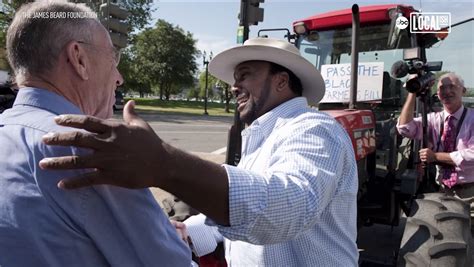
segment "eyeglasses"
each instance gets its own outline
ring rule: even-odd
[[[118,66],[120,62],[121,52],[121,50],[116,48],[114,45],[112,48],[113,58],[116,64],[116,66]],[[83,44],[89,45],[94,47],[109,50],[105,47],[102,47],[95,44],[88,43],[83,41],[77,41],[78,43]]]

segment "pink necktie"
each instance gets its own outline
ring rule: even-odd
[[[455,116],[449,115],[446,120],[444,126],[444,130],[441,139],[443,143],[444,151],[448,153],[454,151],[455,149],[456,138],[455,133],[455,124],[454,126]],[[442,182],[450,188],[456,184],[458,179],[458,175],[453,165],[443,168],[443,178]]]

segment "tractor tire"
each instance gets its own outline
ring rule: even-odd
[[[471,242],[470,219],[469,206],[464,202],[454,197],[447,196],[443,193],[432,193],[422,195],[413,202],[406,224],[400,247],[397,266],[428,266],[437,267],[472,266],[470,251]]]

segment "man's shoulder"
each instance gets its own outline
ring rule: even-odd
[[[5,125],[14,125],[22,127],[40,131],[45,133],[50,132],[62,132],[67,131],[68,128],[58,125],[54,122],[54,118],[58,115],[48,110],[36,107],[26,106],[18,106],[6,111],[2,116],[0,124]]]
[[[330,127],[334,126],[338,127],[339,125],[335,119],[327,113],[310,108],[308,108],[296,114],[286,123],[289,125],[299,125],[307,127],[318,127],[326,125],[326,126]]]
[[[87,153],[87,151],[78,148],[66,146],[48,146],[42,142],[42,136],[50,132],[63,132],[72,131],[73,129],[57,125],[53,119],[58,115],[49,110],[25,105],[26,106],[16,106],[3,114],[0,119],[0,125],[4,125],[5,132],[7,135],[14,136],[15,140],[19,145],[27,147],[30,151],[38,160],[44,157],[49,157],[65,155]]]
[[[472,118],[474,115],[474,108],[468,107],[466,107],[467,111],[467,115],[468,113]]]
[[[333,117],[328,114],[324,112],[309,108],[289,118],[283,118],[279,119],[275,128],[278,132],[280,136],[284,138],[288,137],[292,137],[296,138],[302,134],[308,134],[321,136],[342,136],[342,134],[346,133],[340,124]]]

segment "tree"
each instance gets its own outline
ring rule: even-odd
[[[189,101],[190,99],[194,99],[199,100],[199,95],[200,89],[197,87],[194,87],[190,88],[190,89],[187,94],[187,100]]]
[[[474,97],[474,88],[466,88],[467,92],[466,90],[466,97]]]
[[[123,92],[133,91],[139,93],[140,97],[144,97],[145,93],[151,93],[151,87],[143,75],[139,71],[136,64],[134,64],[133,56],[132,52],[130,48],[123,50],[118,68],[123,77],[124,81],[122,88]]]
[[[127,1],[118,1],[122,6],[130,12],[130,15],[127,20],[131,28],[130,32],[144,28],[148,24],[151,19],[151,13],[153,10],[152,8],[153,0],[129,0]]]
[[[225,111],[226,113],[230,113],[230,101],[232,98],[232,94],[230,89],[230,85],[222,81],[219,81],[218,83],[220,88],[224,89],[222,91],[223,95],[222,93],[223,100],[225,101]]]
[[[199,90],[200,88],[199,94],[200,98],[204,99],[206,95],[205,91],[206,89],[206,81],[205,83],[206,77],[206,72],[205,70],[201,72],[199,78]],[[213,76],[209,73],[208,76],[208,84],[207,82],[208,90],[208,99],[210,99],[214,97],[214,92],[213,88],[214,88],[216,84],[219,80]]]
[[[35,0],[10,0],[8,1],[2,1],[0,8],[0,69],[9,69],[8,63],[6,59],[5,49],[6,39],[6,33],[10,23],[14,16],[16,10],[22,5],[29,2],[33,2]],[[130,26],[130,32],[143,28],[147,24],[151,17],[153,0],[128,0],[126,1],[120,1],[120,5],[129,11],[131,15],[126,19]],[[99,7],[102,2],[101,0],[73,0],[73,2],[87,4],[90,8],[98,13]],[[133,39],[132,35],[129,39]]]
[[[0,69],[6,70],[10,70],[6,55],[6,33],[9,26],[14,16],[15,12],[19,7],[25,3],[32,2],[27,0],[13,0],[9,1],[2,1],[2,4],[0,6]]]
[[[230,85],[223,81],[216,78],[210,74],[208,74],[208,98],[210,99],[218,97],[221,99],[221,103],[225,101],[225,112],[230,113],[229,107],[230,101],[232,97],[230,90]],[[205,82],[206,74],[205,70],[199,75],[199,97],[203,99],[205,96]],[[215,91],[215,89],[219,91]]]
[[[158,89],[161,100],[164,96],[168,101],[170,94],[179,93],[180,88],[192,85],[194,74],[196,70],[196,58],[199,54],[196,48],[196,40],[194,40],[192,34],[183,30],[179,26],[175,26],[163,20],[158,20],[154,28],[148,28],[138,34],[137,35],[131,48],[134,54],[134,64],[136,64],[138,72],[144,76],[143,79]]]

